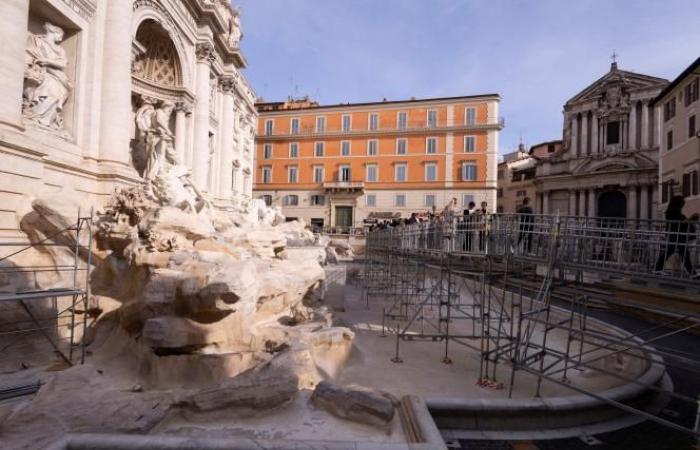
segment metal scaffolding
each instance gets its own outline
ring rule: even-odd
[[[394,362],[402,363],[401,344],[412,341],[428,340],[441,343],[442,362],[451,364],[450,345],[464,345],[479,353],[480,359],[478,385],[505,390],[512,396],[518,372],[537,377],[533,397],[541,397],[543,381],[562,386],[698,438],[700,424],[681,424],[650,414],[640,406],[609,398],[572,382],[572,371],[594,371],[632,385],[695,405],[699,399],[667,389],[656,381],[648,382],[606,368],[596,363],[606,358],[634,360],[645,367],[682,366],[684,370],[700,375],[700,355],[684,354],[656,344],[662,338],[699,328],[700,314],[661,306],[643,305],[645,310],[658,316],[659,324],[633,335],[616,328],[608,330],[588,314],[591,308],[604,303],[609,307],[619,300],[609,293],[593,287],[589,280],[595,277],[641,277],[700,291],[700,281],[691,270],[700,262],[699,228],[691,223],[530,215],[496,214],[435,220],[368,233],[363,275],[363,290],[367,305],[382,305],[382,332],[396,338]],[[676,252],[681,268],[665,268],[667,261]],[[650,334],[666,326],[676,326],[673,330],[651,339]],[[642,306],[626,300],[625,307]]]
[[[9,251],[0,257],[0,278],[9,282],[0,293],[0,306],[3,312],[0,322],[0,359],[3,363],[3,371],[26,369],[32,365],[49,364],[57,358],[68,366],[84,362],[85,354],[84,337],[90,311],[90,281],[91,253],[93,233],[91,216],[84,217],[79,214],[76,222],[33,242],[1,242],[0,247]],[[61,254],[56,263],[51,265],[23,265],[15,261],[31,260],[30,251],[54,255]],[[24,384],[0,388],[0,398],[25,394],[31,391],[30,387],[37,388],[36,380]],[[50,274],[56,277],[50,288],[38,289],[36,279]]]

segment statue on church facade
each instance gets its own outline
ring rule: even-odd
[[[38,35],[30,34],[27,45],[26,54],[26,65],[23,98],[23,115],[27,119],[49,129],[58,130],[63,130],[63,119],[62,112],[72,88],[66,72],[68,62],[65,50],[59,45],[64,36],[63,30],[59,27],[46,22],[44,26],[44,34]]]

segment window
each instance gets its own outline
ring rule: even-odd
[[[425,166],[425,181],[430,182],[438,181],[437,180],[437,164],[433,163],[427,163]]]
[[[271,144],[264,144],[264,152],[263,158],[266,159],[271,159],[273,155],[273,145]]]
[[[661,187],[662,193],[662,203],[667,203],[669,200],[673,195],[673,190],[674,180],[670,179],[664,182],[663,182]]]
[[[555,151],[555,145],[553,144],[548,144],[547,147],[547,153],[554,153]]]
[[[294,194],[290,195],[286,195],[283,199],[283,206],[298,206],[299,202],[299,198],[298,195],[292,195]]]
[[[425,194],[424,202],[424,206],[429,207],[437,206],[436,205],[436,198],[435,194]]]
[[[475,163],[470,162],[466,162],[462,164],[462,181],[477,181],[477,167]]]
[[[318,165],[317,165],[313,167],[314,178],[314,182],[319,183],[325,182],[324,181],[325,176],[324,171],[324,166]]]
[[[350,141],[341,141],[341,155],[344,156],[350,156],[351,150],[351,145]]]
[[[700,193],[700,188],[698,171],[696,170],[692,172],[691,173],[691,194],[694,195],[699,195]]]
[[[407,151],[407,140],[403,138],[401,138],[396,140],[396,153],[400,155],[405,155]]]
[[[696,133],[696,117],[697,116],[693,115],[689,117],[688,122],[688,137],[689,139],[695,137]]]
[[[398,112],[397,117],[397,128],[403,130],[407,128],[407,113],[405,112]]]
[[[273,120],[269,119],[265,121],[265,134],[266,136],[270,136],[273,134],[274,122]]]
[[[607,135],[606,144],[610,145],[611,144],[620,144],[620,122],[617,121],[607,122]]]
[[[406,198],[405,194],[396,194],[395,197],[395,206],[398,207],[405,207],[406,203]]]
[[[378,129],[379,121],[379,115],[375,113],[373,113],[369,115],[369,130],[376,130]]]
[[[320,117],[316,117],[316,132],[319,133],[325,132],[326,126],[326,118],[323,116],[318,116]]]
[[[325,196],[321,195],[311,195],[310,198],[310,205],[315,206],[323,206],[325,203]]]
[[[299,144],[297,143],[290,143],[289,146],[289,158],[298,158],[299,154]]]
[[[286,169],[288,169],[288,182],[291,183],[297,183],[298,181],[298,170],[297,166],[290,166]]]
[[[502,188],[498,188],[497,191],[497,198],[502,198],[503,196],[503,190]]]
[[[682,193],[684,197],[699,195],[698,174],[697,170],[692,171],[684,174],[683,177]]]
[[[471,194],[463,194],[462,197],[462,206],[464,207],[468,207],[469,203],[474,202],[474,196]]]
[[[437,153],[437,138],[431,137],[433,138],[427,138],[426,143],[426,153],[430,154],[434,154]]]
[[[376,164],[368,164],[366,167],[366,181],[369,182],[377,182],[378,178],[378,169]]]
[[[371,207],[375,207],[376,205],[376,195],[374,194],[367,194],[365,198],[365,202],[366,206]]]
[[[407,169],[406,164],[396,164],[395,167],[395,181],[398,182],[405,182],[407,177],[406,170]]]
[[[298,118],[293,118],[291,119],[290,128],[291,134],[299,134],[300,130],[300,119]]]
[[[675,108],[676,100],[675,96],[670,99],[664,105],[664,121],[668,121],[669,120],[675,116]]]
[[[685,87],[685,106],[689,106],[692,103],[698,100],[699,94],[699,82],[697,77]]]
[[[517,197],[525,197],[527,195],[527,191],[525,190],[518,190],[516,194]]]
[[[350,166],[348,165],[341,165],[339,168],[339,177],[338,181],[343,182],[347,182],[351,181],[351,175]]]
[[[262,167],[262,183],[266,184],[271,183],[272,179],[272,167],[270,166],[266,166]]]
[[[315,147],[314,156],[317,157],[323,157],[325,152],[325,143],[323,142],[317,142],[316,144],[315,142]]]
[[[473,136],[465,136],[464,141],[464,151],[470,153],[474,152],[475,150],[475,137]]]
[[[265,203],[268,207],[272,205],[272,196],[270,195],[263,195],[262,198]]]
[[[342,118],[342,130],[343,132],[347,132],[351,131],[352,125],[352,120],[351,115],[343,115]]]
[[[465,110],[465,124],[468,125],[475,125],[476,121],[476,109],[472,107],[467,107]]]
[[[432,128],[437,126],[438,117],[437,115],[437,111],[435,110],[428,110],[427,115],[427,121],[428,127]]]
[[[667,133],[666,140],[666,145],[667,151],[670,151],[673,147],[673,130],[669,130]]]
[[[376,140],[369,140],[368,143],[367,150],[367,154],[370,156],[376,156],[378,152],[378,141]]]

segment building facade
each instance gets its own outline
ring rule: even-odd
[[[659,187],[661,212],[665,209],[670,198],[674,195],[682,195],[687,202],[683,212],[689,216],[700,212],[700,187],[699,183],[700,161],[700,100],[700,57],[685,70],[655,99],[656,113],[661,119],[661,144],[659,174]]]
[[[659,118],[650,102],[668,85],[668,80],[621,70],[613,62],[609,72],[567,102],[564,107],[563,148],[537,165],[538,209],[544,213],[598,217],[637,218],[656,218],[657,209],[658,161],[660,139],[658,126]]]
[[[498,139],[503,123],[498,114],[499,96],[495,94],[463,97],[322,106],[307,100],[258,104],[259,122],[256,144],[256,173],[254,196],[265,199],[268,204],[280,206],[287,218],[299,218],[316,227],[359,227],[383,218],[408,217],[412,212],[439,211],[453,198],[458,198],[458,208],[465,207],[471,201],[485,201],[495,210]]]
[[[254,132],[257,120],[253,92],[241,71],[247,64],[240,50],[241,31],[239,14],[227,0],[5,0],[0,3],[0,20],[4,47],[0,57],[0,163],[3,173],[0,177],[0,235],[18,236],[18,207],[27,197],[60,193],[86,204],[101,204],[118,187],[140,184],[148,167],[148,155],[144,154],[144,141],[153,130],[174,146],[168,159],[190,169],[194,186],[219,207],[233,207],[251,198]]]

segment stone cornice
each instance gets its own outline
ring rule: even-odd
[[[94,0],[62,0],[64,4],[65,4],[72,10],[88,21],[90,21],[94,15],[96,10],[96,4]]]

